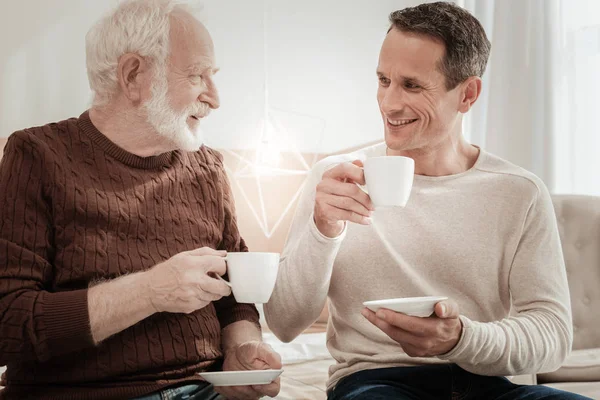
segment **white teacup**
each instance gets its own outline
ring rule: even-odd
[[[234,297],[238,303],[267,303],[273,291],[278,272],[280,255],[276,253],[248,252],[228,252],[226,258],[227,270],[229,281]]]
[[[376,208],[379,207],[405,206],[409,198],[413,184],[414,174],[414,159],[402,156],[382,156],[378,157],[367,158],[364,163],[364,169],[367,191]]]

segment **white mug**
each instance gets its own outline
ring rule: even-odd
[[[229,252],[225,258],[227,267],[227,273],[229,278],[229,282],[225,281],[231,288],[234,296],[238,303],[267,303],[273,291],[277,277],[280,257],[279,253],[249,252]],[[219,275],[218,277],[223,280]]]
[[[398,206],[403,207],[407,204],[412,188],[414,176],[414,159],[402,156],[382,156],[367,158],[364,163],[364,170],[367,192],[376,208],[381,207],[389,207]]]

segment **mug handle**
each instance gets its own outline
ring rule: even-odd
[[[208,273],[209,275],[210,276],[216,279],[220,280],[224,283],[231,288],[232,288],[232,286],[230,282],[226,280],[216,273],[212,271]]]
[[[210,273],[209,271],[209,276],[213,276],[215,278],[220,280],[224,283],[231,288],[232,288],[232,284],[221,276],[213,271],[211,271]],[[223,258],[225,259],[226,269],[227,267],[227,257]]]
[[[369,194],[368,189],[366,185],[361,185],[357,183],[355,183],[362,191],[368,195]],[[345,183],[347,182],[347,178],[345,178],[343,182]]]
[[[232,284],[228,281],[223,278],[219,275],[215,273],[213,273],[213,275],[224,283],[231,288],[232,288]]]

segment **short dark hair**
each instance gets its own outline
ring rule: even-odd
[[[395,28],[403,32],[424,35],[442,42],[445,46],[445,54],[439,65],[440,72],[445,76],[447,89],[450,90],[471,76],[483,76],[491,49],[491,45],[482,26],[478,20],[466,10],[452,3],[446,2],[436,2],[434,3],[427,3],[392,12],[389,17],[391,25],[388,32]]]

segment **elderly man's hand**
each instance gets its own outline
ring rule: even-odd
[[[222,371],[256,370],[275,369],[282,368],[281,358],[268,344],[258,341],[249,341],[235,347],[226,352]],[[270,384],[262,385],[221,387],[216,387],[215,391],[223,395],[225,398],[233,400],[253,400],[265,396],[274,397],[280,392],[280,379],[279,377]]]
[[[157,265],[144,273],[145,280],[149,289],[148,298],[155,312],[190,313],[202,308],[224,296],[228,296],[231,292],[229,286],[210,274],[224,275],[226,271],[226,265],[225,261],[226,251],[219,251],[205,247],[198,249],[179,253],[162,263]]]
[[[361,312],[367,319],[400,345],[407,354],[412,357],[431,357],[445,354],[454,348],[460,339],[462,330],[462,324],[459,318],[459,308],[455,302],[447,300],[436,304],[433,316],[425,318],[415,317],[385,309],[380,309],[375,313],[366,308]]]

